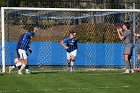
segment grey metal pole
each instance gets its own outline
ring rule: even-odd
[[[136,63],[136,58],[137,54],[136,56],[136,50],[135,46],[136,42],[135,37],[133,37],[133,46],[134,44],[133,53],[133,66],[135,69]],[[136,15],[134,11],[133,13],[133,35],[135,33],[136,27]],[[135,9],[135,3],[133,3],[133,9]]]

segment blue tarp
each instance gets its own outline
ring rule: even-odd
[[[78,47],[79,47],[77,56],[76,60],[75,65],[84,66],[108,66],[106,65],[113,66],[119,66],[124,65],[123,60],[123,44],[97,44],[91,43],[87,44],[83,43],[78,43]],[[32,65],[66,65],[66,52],[64,48],[57,42],[56,43],[48,42],[33,42],[31,45],[31,47],[33,51],[33,53],[29,55],[29,64]],[[10,65],[13,64],[13,61],[16,56],[16,42],[6,42],[5,47],[6,45],[6,65]],[[1,55],[0,53],[0,57],[1,59]]]

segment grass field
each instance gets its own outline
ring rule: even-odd
[[[38,73],[34,73],[27,75],[19,75],[15,73],[8,75],[10,74],[0,74],[0,93],[140,93],[140,72],[138,72],[131,74],[123,74],[122,72],[118,71],[109,71],[111,72],[103,71],[96,71],[92,72],[75,72],[71,73],[67,72],[54,72]]]

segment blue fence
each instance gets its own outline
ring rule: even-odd
[[[108,66],[106,65],[113,66],[119,66],[124,65],[123,60],[123,45],[121,44],[97,44],[91,43],[87,44],[83,43],[78,43],[78,52],[76,60],[75,65],[84,66]],[[33,53],[29,55],[29,64],[32,65],[66,65],[66,52],[64,48],[58,43],[46,42],[32,42],[31,47],[33,51]],[[6,65],[12,65],[13,63],[13,61],[16,56],[16,42],[8,42],[5,44],[6,48]],[[0,46],[1,48],[1,44],[0,42]],[[0,53],[0,57],[1,59],[1,55]],[[1,65],[1,61],[0,63]]]

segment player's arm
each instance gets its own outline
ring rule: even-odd
[[[117,29],[118,37],[119,35],[120,40],[122,40],[126,37],[123,36],[121,31],[119,30],[121,29]]]
[[[27,48],[30,54],[32,53],[32,50],[28,44]]]
[[[59,43],[67,50],[68,48],[69,47],[64,44],[70,39],[68,38],[66,38]]]
[[[68,48],[64,43],[64,40],[63,39],[60,43],[65,49],[69,49]]]

